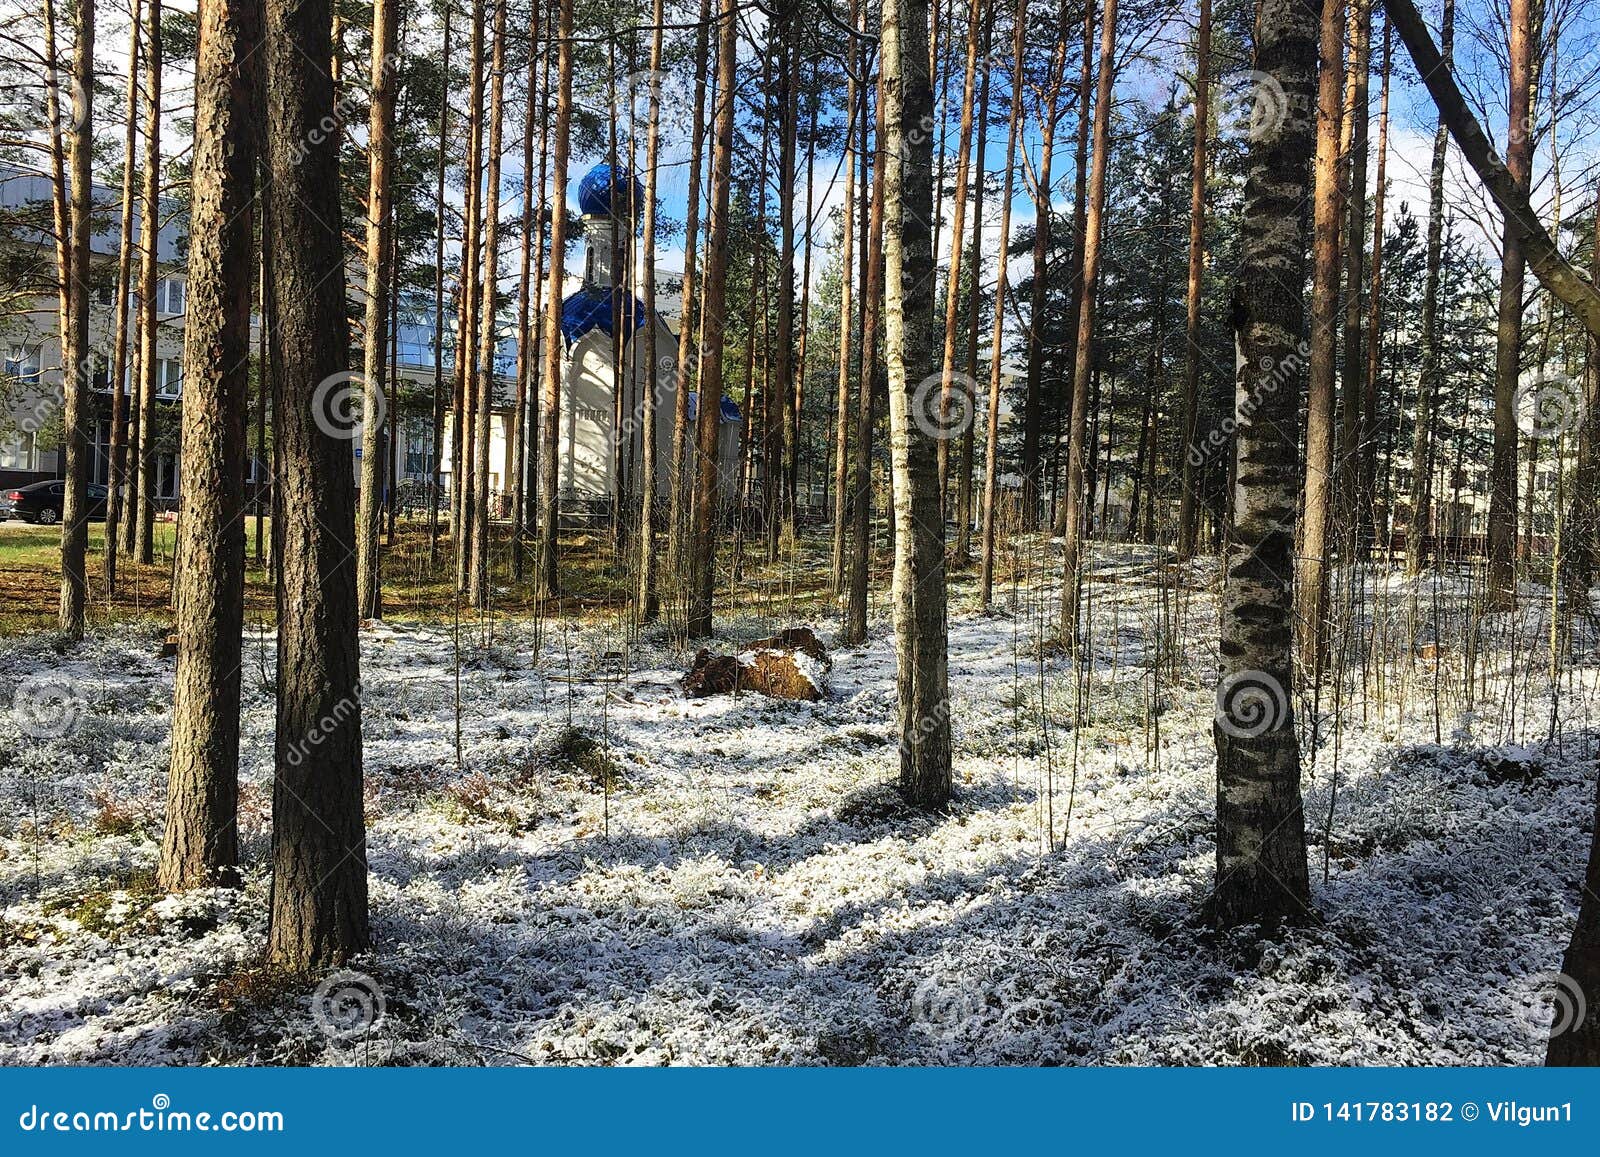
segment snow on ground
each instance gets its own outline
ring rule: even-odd
[[[691,654],[651,638],[627,648],[614,628],[545,626],[536,658],[532,623],[499,623],[492,646],[463,645],[461,769],[454,754],[455,687],[449,630],[384,625],[362,634],[373,952],[351,964],[382,992],[383,1019],[362,1033],[329,1032],[327,995],[263,969],[273,725],[271,636],[247,637],[240,808],[246,887],[163,899],[152,890],[166,769],[172,670],[151,627],[112,628],[64,655],[43,635],[0,644],[0,681],[15,688],[42,672],[70,680],[85,708],[70,735],[40,740],[0,720],[0,1061],[11,1063],[717,1063],[1330,1063],[1537,1063],[1551,1012],[1544,998],[1571,928],[1593,809],[1593,733],[1568,722],[1549,743],[1538,647],[1483,674],[1489,693],[1468,713],[1449,709],[1436,745],[1430,671],[1323,721],[1305,785],[1317,921],[1265,946],[1208,931],[1201,911],[1213,873],[1215,611],[1204,589],[1162,601],[1134,553],[1101,566],[1094,595],[1095,659],[1077,732],[1070,661],[1035,645],[1052,593],[1024,594],[1011,615],[955,614],[949,646],[958,797],[948,816],[919,817],[896,804],[892,638],[881,620],[866,647],[834,650],[830,698],[815,704],[682,696],[675,685]],[[789,623],[754,614],[718,624],[726,638],[751,640]],[[1588,720],[1594,668],[1567,693],[1562,718]]]

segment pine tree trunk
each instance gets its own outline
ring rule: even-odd
[[[148,28],[145,39],[146,111],[140,235],[140,284],[138,322],[140,347],[139,400],[137,495],[132,496],[133,514],[126,523],[131,536],[125,550],[145,566],[154,562],[153,538],[158,422],[155,399],[159,367],[157,353],[157,292],[159,275],[161,79],[163,66],[161,28],[162,0],[149,0]]]
[[[328,402],[326,382],[347,372],[348,346],[336,141],[317,130],[333,113],[329,0],[266,0],[264,38],[267,148],[272,176],[266,202],[271,221],[270,267],[277,307],[274,323],[274,407],[281,573],[277,593],[277,706],[269,962],[303,972],[337,963],[369,946],[356,605],[354,485],[349,440],[326,432],[318,405]]]
[[[1335,501],[1335,405],[1337,317],[1340,278],[1339,253],[1342,190],[1340,165],[1344,47],[1343,0],[1324,0],[1321,5],[1314,184],[1310,357],[1303,511],[1295,581],[1299,663],[1314,684],[1320,683],[1327,607],[1329,541]],[[1362,242],[1358,233],[1353,243],[1359,247]]]
[[[1488,528],[1489,563],[1487,596],[1493,605],[1509,607],[1514,599],[1517,524],[1517,467],[1518,433],[1516,404],[1519,381],[1526,258],[1516,224],[1507,217],[1501,239],[1502,261],[1498,304],[1493,431]],[[1510,0],[1508,28],[1509,90],[1509,124],[1504,164],[1520,194],[1529,192],[1534,136],[1532,123],[1533,56],[1539,33],[1532,26],[1532,0]]]
[[[104,571],[109,595],[116,592],[120,518],[128,491],[126,480],[128,424],[129,312],[131,301],[132,229],[135,216],[134,190],[137,150],[139,64],[142,48],[143,1],[134,0],[131,15],[123,174],[115,298],[113,354],[110,370],[111,403],[108,488],[105,510],[104,549]]]
[[[1198,433],[1200,327],[1205,258],[1206,184],[1209,129],[1209,95],[1211,52],[1211,0],[1200,0],[1196,47],[1196,72],[1194,102],[1194,142],[1191,171],[1190,231],[1186,301],[1186,345],[1185,349],[1182,440],[1183,454],[1179,517],[1178,558],[1186,561],[1195,555],[1199,528],[1198,467],[1204,464],[1196,440]]]
[[[964,567],[970,562],[972,529],[974,518],[974,467],[976,436],[976,400],[980,319],[983,221],[986,180],[986,152],[991,79],[995,69],[986,66],[982,71],[978,113],[973,204],[972,247],[972,272],[969,278],[966,327],[966,382],[962,384],[967,392],[968,413],[961,432],[961,451],[956,503],[957,538],[953,553],[953,566]],[[983,54],[986,60],[991,50],[996,1],[985,3],[983,27]]]
[[[1078,319],[1082,309],[1084,245],[1087,227],[1090,128],[1095,76],[1097,10],[1094,0],[1087,0],[1084,6],[1078,89],[1078,114],[1075,135],[1075,174],[1069,297],[1066,318],[1066,346],[1064,350],[1064,364],[1074,366],[1076,362]],[[1053,534],[1065,535],[1068,502],[1062,501],[1055,513]],[[1068,426],[1071,422],[1073,380],[1067,378],[1063,400]],[[1059,444],[1055,453],[1060,457]]]
[[[1262,0],[1256,38],[1257,99],[1282,113],[1252,118],[1235,319],[1241,377],[1236,393],[1237,487],[1226,582],[1221,599],[1221,668],[1214,733],[1218,752],[1216,918],[1224,927],[1298,920],[1310,909],[1297,737],[1292,710],[1292,556],[1298,485],[1297,437],[1299,385],[1309,351],[1302,341],[1306,241],[1302,208],[1310,192],[1309,168],[1316,133],[1312,113],[1317,80],[1319,6],[1316,0]]]
[[[1365,409],[1362,291],[1363,287],[1367,205],[1366,194],[1369,141],[1369,88],[1371,23],[1370,0],[1351,0],[1350,25],[1351,94],[1346,219],[1344,236],[1345,282],[1344,353],[1342,382],[1344,433],[1340,470],[1349,547],[1357,558],[1368,557],[1372,533],[1371,491],[1363,468],[1375,443],[1372,423]]]
[[[872,448],[878,365],[877,349],[883,284],[885,151],[886,117],[881,67],[875,103],[875,129],[872,142],[872,183],[865,233],[862,303],[862,344],[860,384],[857,408],[856,443],[851,482],[852,568],[841,640],[848,645],[862,644],[866,640],[871,562]],[[862,19],[864,26],[869,18],[864,7]]]
[[[482,286],[480,278],[483,158],[485,0],[473,0],[469,38],[469,88],[467,110],[466,183],[457,339],[454,350],[454,416],[451,493],[452,499],[451,529],[455,550],[455,580],[457,592],[465,594],[475,528],[473,419],[476,413],[476,355]]]
[[[1085,526],[1081,501],[1086,450],[1085,439],[1090,378],[1093,365],[1093,337],[1100,254],[1113,93],[1117,14],[1117,0],[1105,0],[1101,21],[1101,36],[1084,246],[1083,284],[1075,350],[1071,425],[1069,432],[1061,629],[1062,638],[1072,640],[1076,638],[1081,557]]]
[[[560,398],[562,369],[562,338],[560,327],[566,234],[565,201],[569,159],[572,94],[572,0],[559,0],[557,18],[557,91],[552,164],[550,265],[548,289],[549,304],[543,320],[544,394],[540,418],[542,527],[539,545],[539,585],[546,598],[558,594],[559,475],[558,466]]]
[[[535,193],[534,143],[539,91],[538,61],[548,59],[548,54],[539,51],[542,13],[535,9],[531,22],[522,143],[522,207],[517,307],[517,347],[512,423],[509,485],[512,501],[512,576],[519,583],[524,577],[524,549],[523,532],[525,517],[528,438],[526,427],[529,408],[528,390],[536,357],[532,319],[539,309],[533,286],[539,278],[543,254],[535,255],[535,236],[542,242],[542,215],[535,210],[543,195],[542,179]]]
[[[1389,531],[1393,518],[1386,495],[1382,504],[1385,509],[1384,527],[1376,525],[1376,513],[1380,506],[1377,484],[1377,459],[1380,434],[1378,423],[1378,382],[1381,365],[1383,264],[1389,119],[1390,75],[1392,60],[1392,25],[1385,19],[1380,67],[1379,111],[1373,207],[1372,246],[1366,319],[1367,328],[1362,397],[1363,420],[1368,435],[1362,445],[1360,494],[1362,498],[1363,542],[1369,555],[1373,542],[1380,543],[1384,560],[1390,559],[1392,544]],[[1366,15],[1368,39],[1370,35],[1371,12]],[[1384,430],[1385,442],[1393,430]]]
[[[1406,575],[1413,578],[1420,575],[1427,555],[1426,537],[1433,530],[1431,486],[1432,432],[1439,365],[1438,306],[1442,260],[1443,196],[1448,137],[1448,129],[1441,116],[1435,133],[1430,174],[1430,195],[1426,250],[1426,261],[1421,324],[1422,364],[1418,381],[1413,440],[1410,514],[1407,531]],[[1441,35],[1443,67],[1450,68],[1453,54],[1454,0],[1445,0]]]
[[[987,407],[983,522],[980,551],[979,599],[981,608],[986,612],[991,607],[998,521],[998,439],[1004,333],[1004,320],[1009,284],[1007,263],[1012,205],[1015,188],[1015,157],[1022,116],[1021,101],[1012,100],[1005,158],[993,315],[993,332],[990,356]],[[1020,91],[1024,83],[1028,0],[1018,0],[1013,25],[1013,55],[1012,92]]]
[[[244,466],[248,456],[250,321],[252,295],[258,82],[255,58],[261,36],[260,0],[205,0],[199,5],[184,341],[184,403],[182,423],[183,511],[179,524],[174,623],[178,638],[169,776],[159,871],[160,886],[168,890],[236,883],[241,664],[244,605]]]
[[[59,627],[65,638],[75,641],[84,637],[87,596],[86,560],[88,533],[87,485],[93,451],[90,439],[90,415],[95,357],[89,345],[89,301],[88,278],[93,202],[91,176],[95,22],[93,0],[79,0],[75,8],[76,22],[73,69],[72,124],[70,138],[71,196],[69,241],[74,284],[68,303],[68,326],[63,344],[65,487],[61,533],[62,578],[60,592]]]
[[[849,506],[848,499],[850,384],[852,365],[852,303],[851,296],[854,256],[854,233],[856,186],[856,159],[863,151],[859,133],[864,134],[865,85],[858,90],[856,74],[861,62],[856,41],[852,35],[847,51],[847,92],[845,106],[849,119],[842,163],[846,181],[842,205],[840,249],[839,350],[835,413],[832,550],[830,574],[830,592],[837,598],[846,586],[846,535]],[[851,0],[849,19],[853,30],[858,18],[859,0]]]
[[[690,376],[697,360],[694,356],[694,300],[698,283],[695,275],[701,199],[701,176],[706,137],[705,110],[710,53],[711,0],[700,0],[695,53],[695,91],[691,126],[691,141],[685,213],[684,262],[674,404],[669,503],[668,568],[675,582],[686,574],[686,548],[692,516],[691,484],[694,440],[688,408]]]
[[[478,294],[476,380],[472,452],[474,477],[471,552],[467,587],[468,601],[481,610],[489,606],[492,533],[490,452],[495,378],[498,294],[499,225],[501,157],[504,115],[505,46],[507,22],[507,0],[496,0],[493,19],[494,42],[490,65],[490,110],[485,182],[481,288]]]
[[[438,146],[435,193],[436,235],[435,241],[434,364],[432,419],[432,447],[429,484],[428,566],[431,572],[437,560],[437,551],[445,414],[443,356],[444,325],[445,189],[449,134],[450,86],[447,75],[441,77],[439,115]],[[450,60],[451,8],[446,5],[443,16],[442,60]]]
[[[934,370],[933,300],[935,265],[929,224],[933,216],[932,139],[922,126],[932,121],[933,101],[927,66],[927,0],[888,0],[883,7],[881,41],[887,160],[884,183],[885,338],[896,539],[893,592],[900,736],[900,789],[910,804],[926,809],[942,808],[951,793],[950,713],[947,686],[947,638],[943,511],[937,473],[936,438],[915,415],[918,391]]]
[[[730,198],[737,63],[737,10],[734,0],[719,0],[716,98],[712,152],[702,314],[708,321],[702,343],[696,430],[697,453],[691,552],[687,561],[690,574],[687,633],[692,639],[711,635],[715,580],[716,508],[719,480],[718,448],[722,393],[727,260],[730,228]]]
[[[644,321],[645,343],[644,389],[641,406],[640,500],[636,602],[641,622],[653,622],[658,616],[655,525],[657,468],[656,447],[658,383],[663,378],[655,317],[656,289],[655,267],[660,138],[661,100],[659,85],[663,46],[664,0],[653,0],[649,67],[651,75],[646,134],[646,177],[642,243],[643,295],[648,315]]]
[[[369,176],[367,196],[365,313],[362,386],[361,475],[358,517],[358,615],[364,619],[382,617],[382,578],[378,539],[381,499],[385,408],[387,325],[392,271],[390,257],[393,218],[391,180],[397,73],[395,59],[399,7],[396,0],[373,0],[368,142]]]

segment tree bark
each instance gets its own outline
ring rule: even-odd
[[[68,326],[63,347],[65,482],[61,535],[60,632],[75,642],[84,636],[87,599],[86,559],[88,534],[87,484],[92,455],[89,425],[95,361],[89,345],[90,249],[93,203],[91,168],[93,144],[92,118],[93,112],[95,16],[93,0],[79,0],[75,8],[76,22],[73,68],[72,122],[70,140],[71,194],[69,241],[73,282],[68,300]]]
[[[864,136],[865,85],[858,87],[856,76],[861,63],[856,40],[852,35],[847,50],[847,92],[845,105],[848,119],[843,161],[846,179],[841,218],[839,324],[839,350],[835,414],[832,550],[830,577],[831,593],[837,597],[846,587],[846,535],[849,506],[848,500],[850,389],[852,363],[852,292],[857,156],[864,152],[858,137],[857,121]],[[851,0],[849,20],[853,30],[858,18],[858,0]]]
[[[715,580],[716,504],[719,482],[718,448],[722,399],[725,307],[737,52],[737,7],[734,0],[719,0],[716,99],[712,152],[702,314],[708,321],[702,343],[698,396],[697,447],[692,545],[688,563],[690,574],[687,634],[692,639],[711,635]]]
[[[548,292],[549,304],[543,320],[544,392],[540,421],[542,485],[541,489],[542,521],[538,564],[540,591],[547,597],[558,594],[559,474],[558,467],[560,398],[562,369],[562,338],[560,327],[566,241],[566,216],[565,201],[568,172],[572,94],[572,0],[559,0],[557,12],[557,88],[550,202],[552,210]]]
[[[349,441],[325,431],[316,406],[328,400],[328,381],[339,381],[348,367],[337,143],[319,127],[334,117],[329,0],[266,0],[264,37],[267,149],[272,176],[266,203],[271,222],[270,266],[277,302],[274,330],[274,423],[280,466],[277,475],[281,578],[277,591],[277,705],[271,899],[268,932],[268,961],[294,971],[325,968],[369,945],[357,632],[353,471]]]
[[[928,0],[890,0],[882,6],[882,60],[887,160],[884,183],[885,341],[894,486],[894,515],[897,526],[893,591],[900,735],[900,789],[910,803],[924,809],[942,808],[951,793],[950,708],[947,689],[947,638],[943,511],[938,483],[936,437],[915,419],[916,394],[934,369],[933,308],[935,263],[931,239],[933,165],[931,136],[923,128],[933,117],[933,100],[927,65]]]
[[[1362,412],[1366,436],[1362,443],[1360,460],[1361,540],[1364,553],[1369,555],[1374,543],[1380,543],[1386,561],[1389,557],[1390,541],[1387,528],[1392,524],[1392,511],[1385,510],[1384,526],[1377,526],[1376,517],[1380,496],[1377,489],[1378,417],[1378,381],[1381,359],[1383,264],[1389,119],[1390,75],[1392,60],[1392,24],[1385,18],[1380,65],[1380,86],[1372,229],[1372,249],[1366,317],[1367,334],[1362,377]],[[1371,14],[1369,9],[1365,17],[1369,42]]]
[[[1105,0],[1101,21],[1101,35],[1091,163],[1084,241],[1083,290],[1077,325],[1071,422],[1069,434],[1061,629],[1063,639],[1075,640],[1077,630],[1080,562],[1085,525],[1082,498],[1086,448],[1085,441],[1090,378],[1093,365],[1093,336],[1099,267],[1113,92],[1117,13],[1117,0]]]
[[[399,8],[396,0],[373,0],[368,142],[369,170],[366,223],[366,290],[362,386],[362,454],[358,520],[358,613],[361,618],[382,618],[382,578],[378,539],[382,495],[383,435],[385,420],[386,353],[390,287],[393,276],[390,258],[393,217],[391,178],[396,91],[396,44]]]
[[[987,403],[984,502],[980,557],[979,596],[981,609],[987,612],[991,606],[996,545],[998,506],[998,438],[1004,332],[1004,317],[1009,284],[1007,260],[1012,205],[1015,187],[1015,156],[1021,121],[1021,101],[1012,99],[1004,169],[1005,177],[1002,195]],[[1012,92],[1019,92],[1024,82],[1026,61],[1025,53],[1028,0],[1018,0],[1013,25],[1013,57]]]
[[[646,176],[642,243],[643,265],[643,295],[648,315],[645,320],[645,378],[641,417],[640,502],[636,604],[641,621],[652,622],[658,617],[655,524],[657,459],[656,444],[658,384],[664,377],[659,359],[655,318],[656,284],[655,272],[661,105],[659,86],[663,46],[664,0],[653,0],[649,67],[652,78],[649,93],[646,150]]]
[[[244,465],[248,458],[250,320],[252,291],[258,82],[255,56],[261,37],[260,0],[205,0],[199,5],[184,344],[185,363],[182,444],[184,503],[179,524],[174,623],[178,638],[169,776],[159,871],[160,885],[169,891],[236,882],[241,663],[244,604]]]
[[[973,204],[972,247],[972,271],[969,280],[966,328],[966,381],[962,386],[967,392],[968,413],[961,432],[960,473],[957,484],[957,536],[952,559],[954,567],[965,567],[970,560],[972,531],[974,516],[974,466],[976,435],[976,400],[981,294],[983,216],[986,180],[986,152],[991,82],[994,69],[986,66],[983,71],[979,100]],[[991,50],[996,2],[992,0],[985,5],[983,28],[983,55],[987,59]]]
[[[1198,466],[1204,464],[1197,446],[1201,309],[1203,296],[1206,208],[1205,199],[1209,129],[1209,98],[1211,43],[1211,0],[1200,0],[1196,47],[1196,74],[1194,94],[1194,142],[1191,171],[1190,231],[1186,301],[1186,339],[1184,373],[1181,484],[1179,519],[1178,558],[1187,561],[1195,554],[1199,525]]]
[[[1313,253],[1310,348],[1303,509],[1295,581],[1299,662],[1314,684],[1319,682],[1324,654],[1328,583],[1329,535],[1336,496],[1335,457],[1335,407],[1337,315],[1340,282],[1339,253],[1342,188],[1341,158],[1342,92],[1344,85],[1344,0],[1323,0],[1321,7],[1314,176]],[[1347,440],[1354,437],[1354,418],[1349,419]],[[1363,244],[1357,233],[1352,244]]]
[[[134,193],[137,147],[139,64],[142,48],[143,1],[134,0],[131,16],[123,174],[115,298],[116,313],[111,368],[108,376],[111,392],[110,440],[104,538],[104,571],[109,595],[116,593],[120,517],[128,490],[124,475],[127,464],[129,335],[130,284],[133,244],[132,229],[135,216]]]
[[[1430,174],[1430,196],[1426,247],[1424,291],[1421,322],[1422,366],[1419,374],[1414,422],[1409,522],[1407,529],[1406,575],[1415,579],[1421,573],[1427,550],[1426,536],[1432,532],[1431,505],[1431,442],[1439,364],[1438,306],[1443,246],[1443,191],[1449,131],[1441,115],[1435,133]],[[1445,0],[1441,32],[1442,54],[1441,67],[1448,70],[1452,63],[1454,30],[1454,0]]]
[[[435,194],[436,234],[435,242],[434,361],[432,420],[432,446],[429,485],[428,562],[430,572],[436,562],[445,414],[443,360],[444,320],[444,280],[447,148],[449,137],[450,88],[447,74],[442,74],[440,85],[438,148]],[[441,60],[450,60],[451,7],[446,5],[443,16],[443,39]]]
[[[1306,238],[1301,209],[1310,191],[1308,167],[1313,150],[1319,4],[1314,0],[1262,0],[1256,40],[1257,97],[1282,113],[1252,118],[1235,321],[1241,377],[1236,393],[1237,491],[1220,619],[1221,669],[1214,729],[1218,758],[1215,916],[1221,926],[1270,925],[1301,919],[1310,907],[1297,737],[1292,710],[1292,555],[1297,492],[1298,385],[1310,350],[1302,341]]]
[[[160,140],[162,48],[161,29],[162,0],[149,0],[148,28],[145,40],[146,112],[140,236],[140,295],[138,320],[140,349],[137,493],[134,497],[135,512],[126,525],[132,534],[125,548],[146,566],[154,563],[153,532],[155,498],[157,417],[155,397],[159,368],[157,356],[157,293],[159,273],[160,196]]]

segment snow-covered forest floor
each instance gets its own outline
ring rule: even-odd
[[[1210,931],[1202,914],[1213,871],[1215,567],[1172,573],[1135,548],[1103,550],[1092,589],[1093,667],[1080,684],[1066,655],[1035,644],[1056,596],[1045,578],[999,588],[1000,614],[978,616],[963,585],[949,631],[957,800],[947,816],[909,814],[896,802],[892,635],[879,614],[866,647],[835,649],[831,696],[813,705],[745,696],[687,700],[675,684],[693,656],[654,631],[629,646],[615,624],[541,625],[502,620],[489,647],[462,628],[460,770],[450,629],[387,625],[362,632],[363,708],[374,951],[351,964],[381,990],[383,1018],[362,1034],[330,1034],[309,984],[263,970],[273,725],[271,634],[247,637],[240,825],[246,887],[164,899],[153,888],[166,774],[173,667],[148,624],[106,629],[64,657],[45,634],[0,642],[0,681],[11,687],[44,670],[71,680],[86,706],[74,731],[58,740],[23,735],[8,712],[0,722],[0,1063],[620,1064],[1011,1063],[1526,1064],[1542,1059],[1552,977],[1570,933],[1593,812],[1597,661],[1589,639],[1564,671],[1554,740],[1536,589],[1519,619],[1451,620],[1460,590],[1375,580],[1345,653],[1352,674],[1340,694],[1324,688],[1313,758],[1310,702],[1300,700],[1316,920],[1265,947]],[[751,612],[719,620],[719,641],[755,638],[797,621]],[[1479,639],[1470,705],[1463,692],[1466,630]],[[1427,622],[1411,643],[1409,602]],[[812,622],[832,649],[834,623]]]

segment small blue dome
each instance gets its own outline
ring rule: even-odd
[[[616,290],[585,288],[574,293],[565,300],[562,307],[561,330],[568,343],[574,343],[591,330],[598,328],[610,336],[615,336],[613,328],[613,310]],[[642,300],[632,297],[633,330],[637,332],[646,321],[646,308]],[[621,302],[623,325],[628,325],[629,296],[623,295]]]
[[[589,170],[580,183],[578,193],[581,213],[588,216],[614,216],[626,218],[634,218],[638,206],[642,203],[644,192],[641,183],[624,167],[618,166],[615,172],[610,164],[600,164]]]
[[[742,414],[737,404],[727,394],[721,397],[720,415],[722,423],[738,422],[742,421]],[[691,391],[688,396],[688,420],[693,422],[698,420],[698,391]]]

